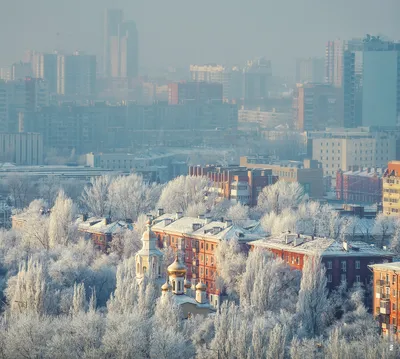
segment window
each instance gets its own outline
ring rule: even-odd
[[[341,270],[345,272],[346,272],[346,261],[341,261]]]
[[[396,282],[396,277],[394,274],[392,277],[392,284],[395,284]]]
[[[205,248],[204,247],[204,243],[202,241],[201,243],[201,249]]]
[[[355,264],[355,268],[358,269],[360,269],[360,261],[358,260],[356,260]]]
[[[206,243],[206,249],[208,252],[208,243]]]
[[[332,261],[328,261],[327,264],[327,269],[332,269]]]
[[[299,257],[296,257],[296,264],[299,264],[300,262],[300,261]]]
[[[330,283],[332,282],[332,275],[330,274],[328,274],[327,278],[327,282]]]
[[[393,297],[396,297],[396,291],[394,288],[392,293]]]
[[[208,269],[206,267],[205,273],[207,277],[208,275]]]
[[[359,283],[361,282],[361,278],[360,275],[356,275],[356,282]]]
[[[392,306],[392,310],[395,311],[396,309],[396,303],[393,303]]]
[[[341,281],[343,282],[347,280],[346,276],[347,275],[343,273],[342,275],[341,273]]]

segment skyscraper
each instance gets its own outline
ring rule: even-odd
[[[123,11],[120,9],[105,9],[104,26],[104,39],[103,60],[103,66],[104,76],[109,77],[117,77],[119,65],[119,26],[123,20]]]
[[[96,57],[93,55],[87,55],[77,52],[71,55],[58,55],[57,62],[57,92],[59,95],[74,96],[92,96],[95,94],[96,84]]]
[[[323,58],[308,58],[304,59],[296,59],[296,82],[299,83],[311,82],[316,83],[320,83],[324,82],[324,64],[325,62]]]
[[[109,9],[105,12],[104,35],[104,54],[103,58],[104,64],[104,73],[105,77],[132,79],[138,77],[138,33],[135,21],[123,21],[123,14],[122,10],[116,9]]]
[[[362,126],[388,126],[392,127],[397,126],[400,118],[400,44],[382,40],[378,37],[367,37],[364,42],[364,46],[362,54],[362,72],[360,90],[360,110],[362,114]]]
[[[33,53],[32,57],[33,77],[38,78],[45,79],[48,83],[49,92],[53,94],[57,92],[57,53]]]
[[[248,61],[246,66],[243,71],[243,94],[244,104],[245,108],[253,108],[258,107],[264,105],[268,97],[268,92],[269,90],[272,72],[271,71],[271,62],[264,57],[260,57],[253,60]]]
[[[119,37],[119,77],[126,78],[136,78],[138,75],[138,34],[135,21],[125,21],[119,25],[119,29],[118,33]]]

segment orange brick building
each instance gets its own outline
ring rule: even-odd
[[[160,247],[171,247],[184,253],[188,279],[195,283],[200,279],[206,284],[210,302],[214,307],[218,306],[221,293],[215,283],[217,268],[215,257],[215,251],[220,241],[236,239],[245,251],[249,249],[247,242],[261,238],[264,234],[257,222],[251,221],[248,228],[243,228],[233,225],[231,221],[222,219],[216,220],[203,216],[195,217],[185,217],[179,212],[175,214],[162,214],[153,220],[152,230],[156,235],[158,239]]]
[[[374,316],[379,321],[379,325],[383,335],[389,336],[393,335],[398,340],[400,339],[400,335],[398,331],[399,317],[400,312],[399,309],[400,300],[399,296],[400,284],[400,262],[394,262],[392,263],[388,263],[371,265],[370,267],[373,271],[373,304]]]
[[[392,262],[393,258],[393,253],[374,247],[362,241],[348,243],[344,242],[341,243],[333,239],[308,236],[288,233],[275,237],[269,237],[265,239],[254,241],[249,244],[252,249],[259,248],[267,250],[273,253],[275,257],[278,257],[285,261],[291,268],[295,269],[302,270],[306,257],[320,254],[322,262],[326,266],[327,284],[330,289],[339,286],[342,281],[346,281],[350,287],[355,283],[361,283],[368,287],[372,278],[371,272],[368,266],[375,263]]]

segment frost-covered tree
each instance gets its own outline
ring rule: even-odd
[[[391,251],[392,251],[398,255],[400,254],[400,226],[397,225],[393,235],[391,238],[390,247]]]
[[[249,207],[241,204],[242,203],[237,203],[229,208],[226,214],[226,217],[231,220],[232,220],[233,224],[240,226],[243,226],[249,219]]]
[[[289,183],[283,181],[279,181],[273,185],[265,187],[263,189],[260,193],[258,199],[258,209],[261,214],[268,213],[272,211],[278,214],[282,212],[284,209],[297,207],[305,198],[305,193],[303,187],[299,183],[295,182]]]
[[[154,184],[147,184],[140,175],[132,174],[128,176],[122,176],[115,178],[109,186],[108,193],[109,204],[113,218],[120,219],[128,219],[135,221],[141,213],[146,213],[154,208],[154,205],[159,197],[161,186]]]
[[[297,229],[297,223],[299,218],[298,213],[288,208],[283,210],[280,214],[273,212],[268,213],[263,216],[260,221],[262,226],[267,233],[271,235],[278,235],[282,233],[290,231],[294,233]],[[301,226],[299,229],[301,230]]]
[[[48,215],[43,212],[47,207],[47,203],[42,200],[35,200],[30,203],[28,208],[23,211],[20,215],[24,217],[24,225],[18,230],[21,234],[23,243],[29,247],[49,249],[50,245],[49,236],[49,219]]]
[[[239,292],[240,281],[246,267],[246,258],[241,250],[239,243],[235,240],[228,241],[221,241],[215,251],[215,259],[218,270],[217,277],[217,286],[222,290],[226,290],[227,294],[236,297]]]
[[[26,207],[29,203],[29,197],[32,190],[33,184],[31,178],[25,175],[18,175],[17,174],[7,177],[6,181],[6,187],[9,192],[12,203],[15,208],[22,208]]]
[[[6,293],[11,312],[15,314],[22,313],[34,313],[40,315],[45,314],[48,309],[48,299],[50,299],[47,295],[47,276],[42,264],[30,258],[27,262],[21,264],[18,274],[14,277],[10,278]]]
[[[48,176],[39,180],[38,186],[38,190],[40,197],[44,199],[50,206],[53,206],[56,198],[61,188],[61,185],[59,177],[53,176]]]
[[[253,315],[261,315],[267,311],[278,312],[281,308],[289,310],[291,306],[294,311],[294,306],[299,288],[299,273],[292,271],[281,259],[274,259],[270,253],[265,251],[255,250],[249,254],[246,264],[246,269],[241,280],[240,289],[240,304],[245,308],[252,308]]]
[[[109,187],[112,182],[112,177],[108,175],[96,177],[91,179],[90,184],[86,185],[82,193],[82,198],[81,200],[84,207],[93,215],[98,217],[102,217],[108,214],[109,209],[108,200],[108,193]]]
[[[379,247],[381,247],[387,239],[389,235],[393,233],[395,222],[394,218],[390,216],[386,216],[385,214],[381,213],[380,213],[376,216],[373,229],[373,234],[375,242]]]
[[[75,229],[72,222],[74,218],[75,212],[75,207],[73,201],[65,195],[65,193],[61,190],[58,195],[56,199],[55,203],[51,210],[49,222],[49,242],[51,247],[55,247],[57,245],[64,245],[77,238],[74,238],[76,235]]]
[[[80,313],[85,311],[86,301],[86,295],[85,288],[83,283],[77,284],[75,282],[74,287],[73,299],[72,308],[72,314],[76,316]]]
[[[198,203],[208,203],[207,197],[210,193],[210,182],[207,177],[189,176],[180,176],[171,181],[163,188],[158,204],[158,208],[162,208],[167,212],[185,212],[192,205]]]
[[[320,335],[325,328],[327,317],[329,311],[328,300],[328,291],[326,285],[327,283],[325,267],[321,262],[321,256],[315,255],[306,259],[302,273],[301,283],[297,305],[297,313],[301,324],[299,333],[303,336],[308,337],[314,337]]]

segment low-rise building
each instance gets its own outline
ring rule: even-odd
[[[96,247],[100,249],[105,252],[109,249],[111,241],[118,235],[122,235],[126,230],[133,230],[133,226],[131,222],[118,220],[113,222],[108,217],[104,218],[91,217],[89,218],[85,215],[81,215],[75,222],[79,233],[83,235],[85,239],[92,240]]]
[[[240,165],[252,169],[271,169],[273,175],[286,182],[297,182],[303,186],[304,190],[311,198],[318,199],[322,198],[324,196],[323,175],[323,171],[320,164],[316,161],[304,160],[303,162],[297,161],[272,161],[269,157],[259,156],[242,156],[240,159]]]
[[[0,133],[0,162],[7,162],[19,165],[39,165],[43,164],[43,136],[38,133]]]
[[[400,216],[400,161],[392,161],[388,163],[388,168],[384,175],[383,180],[383,213],[387,215],[396,216]]]
[[[328,288],[332,289],[340,285],[341,281],[346,281],[350,287],[355,283],[362,283],[365,285],[369,285],[372,276],[368,266],[375,263],[392,262],[394,254],[388,251],[360,241],[346,242],[339,242],[333,239],[327,238],[321,238],[297,234],[287,233],[279,236],[266,238],[248,243],[252,249],[257,248],[268,250],[273,253],[275,257],[280,258],[284,261],[291,267],[295,269],[302,270],[307,257],[311,256],[320,255],[322,262],[325,266],[326,270]]]
[[[335,177],[338,170],[347,171],[351,170],[356,166],[359,168],[385,168],[390,160],[396,159],[396,153],[397,133],[392,129],[385,130],[377,128],[360,127],[358,128],[344,128],[328,129],[325,131],[307,133],[308,153],[313,159],[321,162],[323,166],[324,175]]]
[[[385,336],[392,336],[398,340],[400,339],[398,328],[400,317],[399,305],[400,271],[400,262],[394,262],[392,263],[388,263],[369,265],[373,272],[373,313],[375,317],[378,320],[381,331]]]
[[[342,201],[354,203],[375,204],[382,202],[382,183],[383,169],[374,169],[368,168],[357,170],[355,167],[353,170],[347,171],[339,170],[336,175],[336,198]]]
[[[252,206],[256,205],[258,197],[264,187],[274,184],[277,180],[276,176],[273,176],[271,169],[265,169],[261,170],[257,169],[247,169],[246,167],[236,166],[228,166],[228,167],[208,165],[204,167],[198,166],[189,167],[189,175],[196,176],[206,176],[212,181],[212,190],[217,193],[219,198],[224,198],[236,202]]]
[[[222,219],[218,220],[214,220],[205,216],[193,217],[182,216],[182,213],[170,214],[162,214],[162,210],[159,210],[159,216],[153,220],[152,230],[156,235],[158,239],[159,247],[170,247],[177,251],[183,252],[185,258],[184,262],[187,269],[186,276],[194,285],[200,281],[206,285],[206,291],[209,296],[211,305],[216,308],[220,302],[220,295],[224,293],[216,284],[216,274],[218,270],[215,258],[215,251],[222,240],[237,240],[244,252],[249,249],[247,243],[265,236],[265,235],[258,222],[251,221],[246,228],[241,227],[232,224],[232,221]]]

